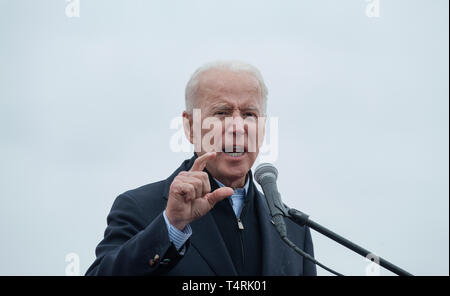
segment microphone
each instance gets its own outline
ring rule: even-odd
[[[255,171],[254,175],[256,180],[261,186],[265,196],[270,213],[272,217],[272,220],[277,230],[281,236],[283,238],[287,236],[286,226],[283,217],[288,215],[287,211],[285,207],[281,201],[280,195],[278,191],[276,182],[278,174],[278,170],[271,164],[267,163],[263,163],[258,165]]]
[[[336,275],[342,276],[343,275],[331,269],[319,262],[313,257],[295,245],[287,236],[287,232],[285,223],[283,217],[286,216],[290,218],[290,214],[284,205],[281,201],[280,193],[278,191],[276,183],[278,171],[272,164],[267,163],[258,164],[254,175],[256,180],[261,186],[263,190],[273,222],[283,241],[296,252],[308,260],[330,272]]]

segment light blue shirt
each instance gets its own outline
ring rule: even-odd
[[[169,236],[169,240],[174,244],[176,248],[180,253],[182,255],[184,255],[185,248],[184,244],[189,238],[192,234],[192,230],[189,224],[185,226],[184,230],[180,230],[173,226],[169,221],[166,215],[166,211],[164,209],[163,215],[168,231]]]
[[[245,185],[244,188],[236,188],[234,191],[233,195],[229,197],[229,200],[235,213],[236,217],[240,217],[240,216],[247,191],[248,191],[249,183],[249,179],[248,177]],[[225,185],[221,183],[221,182],[214,178],[214,179],[220,187],[225,187]]]
[[[166,211],[164,209],[163,215],[168,231],[169,236],[169,240],[173,243],[182,256],[185,251],[185,246],[184,246],[186,242],[192,234],[192,230],[189,223],[182,231],[171,225],[166,215]],[[248,193],[249,181],[248,177],[244,188],[235,188],[233,195],[229,197],[229,200],[235,213],[236,217],[240,217],[244,202],[247,191]],[[226,187],[221,182],[214,178],[217,183],[219,187]]]

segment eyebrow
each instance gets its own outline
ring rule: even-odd
[[[213,111],[221,110],[222,111],[228,111],[233,109],[233,107],[226,103],[219,103],[212,106],[211,109]],[[243,108],[242,107],[241,111],[249,111],[260,112],[259,108],[258,108],[254,106],[247,106]]]
[[[211,110],[215,111],[218,110],[231,110],[234,108],[232,107],[228,104],[224,103],[218,103],[220,104],[216,104],[211,107]]]
[[[249,106],[244,108],[241,110],[246,111],[254,111],[259,113],[260,112],[259,108],[253,106]]]

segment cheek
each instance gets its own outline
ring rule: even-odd
[[[221,122],[214,119],[210,120],[211,121],[205,120],[202,124],[201,134],[202,136],[202,147],[203,151],[222,151],[222,132],[223,134]]]
[[[259,152],[251,152],[247,153],[247,158],[250,165],[250,166],[253,165],[253,164],[257,157],[258,153]]]
[[[249,124],[247,130],[247,146],[248,152],[253,153],[258,152],[260,144],[259,146],[258,144],[258,129],[256,125],[257,124]]]

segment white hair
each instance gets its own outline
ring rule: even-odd
[[[262,108],[265,115],[266,111],[266,106],[267,100],[268,90],[265,84],[262,76],[259,70],[255,67],[247,63],[233,60],[234,61],[215,61],[205,64],[197,69],[192,75],[186,86],[185,91],[186,110],[188,113],[192,113],[194,106],[194,101],[198,86],[199,76],[203,73],[209,70],[214,69],[226,70],[234,72],[245,72],[250,74],[257,80],[259,85],[262,102]]]

